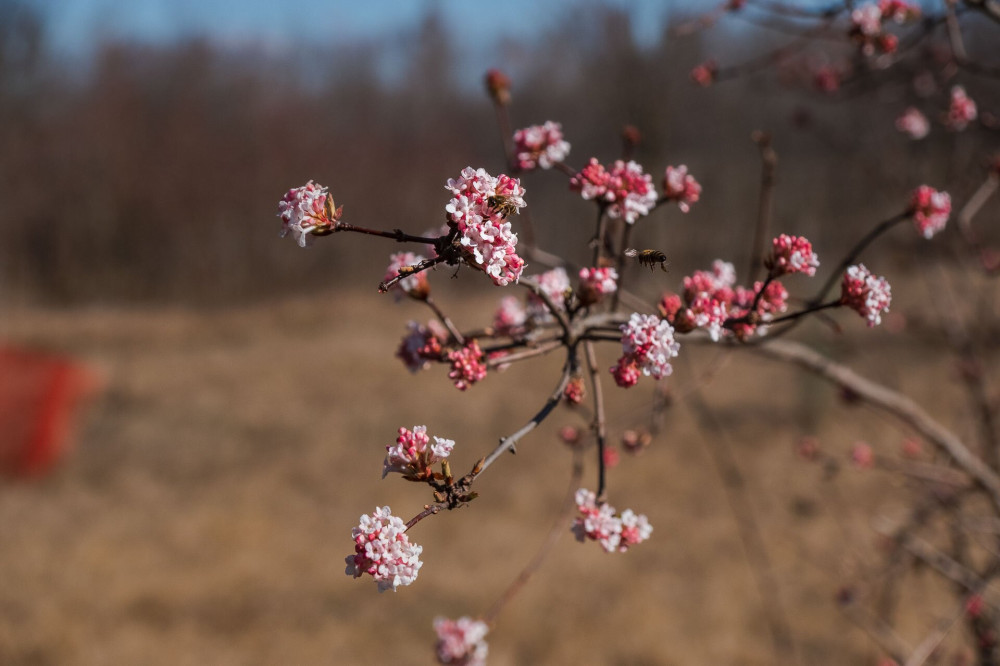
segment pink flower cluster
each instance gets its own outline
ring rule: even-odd
[[[951,202],[950,195],[946,192],[936,190],[926,185],[921,185],[912,193],[910,209],[916,227],[923,237],[929,239],[942,230],[946,226],[951,210]]]
[[[947,115],[947,119],[946,123],[949,129],[956,131],[960,131],[966,129],[969,124],[977,118],[977,107],[975,103],[967,94],[965,90],[962,86],[954,86],[951,91],[950,96],[950,103]]]
[[[875,276],[862,264],[847,267],[842,280],[842,288],[841,303],[857,312],[868,321],[868,326],[873,327],[881,323],[881,313],[888,312],[891,299],[891,287],[884,277]]]
[[[930,123],[928,119],[921,111],[914,107],[909,107],[896,119],[895,123],[897,130],[906,134],[913,140],[919,140],[924,138],[930,133]]]
[[[395,446],[391,445],[387,446],[387,454],[384,461],[382,479],[393,471],[402,474],[406,479],[419,481],[429,478],[432,474],[431,466],[448,457],[453,449],[455,441],[434,436],[435,443],[429,446],[430,440],[426,433],[426,426],[415,426],[412,431],[401,427],[398,432]]]
[[[579,297],[582,303],[589,305],[600,301],[604,296],[614,293],[617,289],[618,274],[614,268],[606,267],[598,268],[582,268],[579,272]]]
[[[570,152],[570,145],[563,137],[561,124],[552,121],[548,121],[541,125],[536,125],[517,130],[514,135],[517,168],[523,171],[531,170],[536,168],[549,169],[555,164],[563,161]]]
[[[524,260],[516,254],[517,236],[511,230],[511,225],[506,219],[511,212],[517,212],[526,205],[523,198],[524,190],[519,181],[503,174],[495,178],[482,169],[475,170],[470,166],[462,170],[460,179],[449,179],[446,188],[454,195],[445,208],[450,220],[456,224],[460,234],[460,242],[465,250],[467,263],[486,272],[497,286],[505,286],[518,280],[524,267]]]
[[[752,290],[735,285],[735,271],[731,263],[715,260],[712,272],[698,271],[684,279],[683,298],[674,294],[668,294],[661,300],[660,311],[676,328],[677,332],[688,332],[698,328],[705,329],[713,340],[717,341],[729,332],[742,341],[756,334],[763,335],[766,331],[765,323],[786,309],[787,291],[779,281],[771,280],[766,287],[759,281],[755,282]],[[744,319],[744,321],[730,323],[727,328],[726,321]],[[752,315],[749,311],[757,302]],[[757,293],[762,290],[761,297],[757,299]]]
[[[404,294],[419,299],[426,298],[430,291],[429,283],[425,272],[418,272],[402,279],[393,285],[391,289],[398,301]],[[390,255],[390,262],[382,280],[386,282],[395,278],[403,268],[416,265],[423,261],[424,257],[411,252],[401,252]]]
[[[651,536],[652,529],[645,515],[635,513],[629,508],[617,516],[615,508],[606,503],[597,506],[595,492],[580,488],[576,493],[575,500],[580,514],[571,528],[578,541],[583,542],[588,539],[598,541],[607,552],[625,552],[631,547],[646,540]]]
[[[851,27],[850,34],[853,39],[860,44],[862,52],[866,55],[871,55],[877,50],[883,53],[894,53],[898,46],[898,37],[883,30],[883,21],[891,17],[881,9],[883,4],[892,14],[891,18],[898,21],[898,13],[894,5],[890,7],[887,3],[883,2],[878,4],[868,4],[854,9],[851,14]]]
[[[815,275],[816,269],[819,265],[819,260],[812,247],[811,243],[804,237],[782,234],[772,241],[772,254],[768,262],[769,268],[775,276],[797,273],[803,273],[810,277]]]
[[[310,180],[305,186],[290,189],[279,203],[279,216],[282,221],[281,238],[290,233],[301,247],[305,247],[313,235],[322,235],[333,232],[342,214],[342,207],[332,210],[332,199],[329,208],[327,204],[328,196],[327,188],[321,186]]]
[[[448,360],[451,364],[451,370],[448,375],[458,389],[464,391],[472,385],[485,378],[487,373],[487,366],[483,361],[484,355],[479,346],[477,341],[473,339],[468,341],[462,349],[450,351],[447,356]]]
[[[652,183],[652,177],[644,172],[641,166],[633,161],[625,162],[621,160],[616,160],[609,171],[592,157],[587,166],[570,179],[570,188],[581,193],[582,197],[587,200],[596,199],[607,205],[607,214],[613,218],[622,218],[631,225],[640,217],[647,214],[656,203],[657,195]]]
[[[879,0],[878,6],[880,10],[883,20],[887,21],[891,20],[899,24],[919,18],[922,13],[921,7],[917,4],[903,0]]]
[[[367,573],[372,576],[381,592],[414,582],[423,563],[418,559],[422,551],[422,546],[410,543],[406,534],[406,525],[400,518],[392,516],[389,506],[377,507],[373,514],[360,516],[359,525],[352,529],[352,537],[355,542],[355,554],[346,558],[347,567],[345,573],[357,578]]]
[[[690,78],[697,84],[703,87],[708,87],[715,82],[718,72],[718,64],[713,60],[708,60],[693,68],[690,73]]]
[[[690,204],[695,203],[699,200],[702,188],[700,184],[688,172],[687,165],[681,165],[677,167],[666,166],[663,184],[665,198],[677,202],[678,206],[682,212],[687,213],[690,209]]]
[[[502,336],[510,336],[515,334],[523,328],[527,320],[527,313],[518,298],[513,296],[507,296],[502,298],[497,310],[494,315],[493,328],[495,333]]]
[[[443,352],[441,341],[447,338],[447,334],[442,332],[436,332],[432,326],[424,327],[413,320],[407,323],[408,329],[407,335],[403,338],[395,355],[402,360],[407,369],[414,373],[428,368],[431,361],[441,360]]]
[[[672,367],[668,360],[678,355],[680,345],[674,338],[674,329],[669,322],[654,315],[633,313],[628,323],[621,325],[623,353],[617,364],[610,369],[618,385],[625,388],[633,386],[638,382],[640,372],[657,380],[672,374]]]
[[[535,276],[539,288],[551,301],[558,311],[565,311],[565,301],[566,295],[571,289],[569,277],[564,268],[558,267]],[[547,321],[551,316],[548,307],[540,297],[533,293],[529,293],[527,299],[528,315],[538,321]]]
[[[436,653],[439,663],[444,664],[463,666],[484,666],[488,655],[488,646],[485,639],[489,629],[485,622],[464,616],[455,621],[440,616],[434,620],[434,628],[438,638]]]

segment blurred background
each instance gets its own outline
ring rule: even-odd
[[[429,432],[455,439],[461,469],[534,414],[558,367],[516,368],[460,395],[437,369],[412,377],[392,355],[408,321],[430,313],[374,293],[394,246],[359,236],[322,239],[306,251],[278,237],[277,200],[310,179],[328,186],[351,224],[419,233],[442,222],[446,180],[468,165],[500,173],[505,161],[482,74],[495,66],[512,77],[514,127],[558,120],[572,146],[570,165],[619,157],[622,127],[633,124],[644,136],[634,156],[656,179],[667,164],[687,164],[705,190],[689,215],[659,214],[637,230],[637,244],[665,250],[671,270],[635,289],[653,297],[719,256],[745,274],[756,215],[761,160],[751,132],[770,131],[779,160],[773,229],[808,236],[823,258],[846,250],[863,231],[901,209],[913,188],[924,181],[965,201],[984,177],[983,158],[1000,147],[997,132],[950,133],[938,128],[923,142],[911,142],[892,128],[902,109],[916,101],[946,109],[947,89],[960,81],[983,110],[1000,108],[1000,85],[985,76],[933,81],[928,97],[918,97],[906,76],[873,73],[831,94],[814,86],[818,67],[850,65],[850,48],[808,48],[766,70],[703,89],[688,74],[705,59],[742,63],[796,38],[758,25],[753,12],[724,17],[708,31],[683,29],[715,2],[505,2],[493,8],[455,1],[337,3],[206,0],[0,0],[0,344],[10,347],[0,375],[0,437],[50,448],[0,482],[0,664],[116,664],[429,663],[434,615],[480,615],[541,543],[565,491],[570,456],[553,434],[559,425],[586,423],[580,415],[561,414],[483,480],[482,497],[469,509],[427,520],[414,531],[427,562],[416,585],[388,595],[342,574],[356,517],[386,503],[407,517],[429,500],[419,488],[378,480],[384,449],[399,427],[427,423]],[[610,474],[612,503],[649,514],[655,539],[621,558],[564,539],[535,582],[506,610],[491,640],[493,663],[771,664],[770,641],[726,498],[692,413],[679,409],[642,460],[627,459]],[[891,446],[905,436],[873,412],[845,419],[836,393],[759,360],[691,351],[691,365],[678,367],[675,391],[704,378],[693,369],[706,362],[731,379],[708,388],[740,452],[805,663],[861,663],[878,653],[835,609],[835,594],[872,563],[877,542],[868,509],[902,510],[906,488],[845,472],[828,484],[793,456],[793,442],[814,433],[842,453],[858,438],[880,437]],[[934,334],[903,345],[850,320],[854,343],[815,328],[820,344],[949,411],[962,408],[934,390],[949,361],[926,353]],[[587,255],[593,208],[566,191],[565,177],[546,171],[523,177],[540,247],[578,261]],[[898,233],[869,259],[894,284],[895,331],[918,325],[928,295],[895,286],[921,280],[915,268],[940,252],[912,234]],[[432,281],[439,302],[467,329],[488,321],[500,292],[474,275],[438,272]],[[996,27],[972,17],[964,24],[971,55],[996,56]],[[648,405],[630,394],[611,425],[615,436],[647,418]],[[15,434],[53,413],[62,415],[53,433]],[[919,599],[937,598],[930,578],[908,589]],[[934,614],[910,607],[915,632]],[[981,215],[995,221],[1000,211],[994,200]]]

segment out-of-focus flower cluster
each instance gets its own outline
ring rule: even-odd
[[[433,476],[432,466],[449,456],[455,445],[455,441],[434,436],[434,444],[430,444],[430,439],[426,432],[426,426],[414,426],[413,430],[399,428],[396,444],[387,446],[387,454],[384,460],[382,478],[393,472],[400,473],[406,480],[423,481]]]
[[[946,123],[949,129],[956,131],[960,131],[966,129],[969,124],[977,118],[978,113],[976,104],[967,94],[963,86],[955,86],[951,89],[950,98],[950,103],[947,115],[947,119]]]
[[[579,285],[578,296],[583,304],[588,305],[599,302],[605,296],[614,293],[617,289],[618,272],[613,268],[605,267],[598,268],[582,268],[579,272]]]
[[[549,169],[566,158],[570,151],[570,145],[563,137],[561,124],[547,120],[543,125],[536,125],[517,130],[514,134],[517,169],[524,171],[531,170],[536,168]]]
[[[619,386],[628,388],[635,385],[638,381],[640,373],[655,379],[660,379],[673,373],[669,359],[678,356],[680,346],[674,337],[674,329],[669,322],[654,315],[633,313],[628,323],[621,325],[623,353],[616,365],[611,367],[611,372]]]
[[[422,563],[419,558],[423,547],[409,542],[404,521],[392,515],[389,506],[377,507],[371,515],[361,515],[359,525],[351,530],[355,545],[355,554],[346,558],[346,574],[358,578],[365,574],[372,575],[380,592],[414,583]]]
[[[606,207],[607,214],[613,218],[622,218],[631,225],[641,216],[646,216],[656,202],[657,195],[650,175],[645,173],[640,165],[633,161],[625,162],[621,160],[616,160],[608,171],[596,158],[592,158],[587,165],[570,179],[570,189],[579,192],[584,199],[601,201]]]
[[[664,190],[664,196],[667,200],[676,201],[681,211],[687,213],[691,209],[689,205],[698,201],[702,190],[701,186],[688,172],[687,165],[680,165],[676,167],[666,166],[663,184]]]
[[[646,516],[627,509],[618,515],[615,508],[607,503],[597,504],[595,492],[581,488],[576,493],[575,500],[580,514],[571,528],[578,541],[583,542],[589,540],[598,541],[607,552],[625,552],[631,547],[646,540],[651,536],[652,529]]]
[[[418,272],[405,276],[391,287],[397,300],[406,295],[419,299],[426,298],[430,292],[430,288],[426,272]],[[383,281],[387,282],[397,277],[401,271],[405,271],[425,260],[425,258],[412,252],[401,252],[392,254]]]
[[[950,195],[946,192],[938,191],[926,185],[921,185],[912,193],[911,202],[912,217],[917,228],[923,237],[929,239],[945,227],[951,211],[951,202]]]
[[[900,24],[919,18],[921,14],[921,8],[916,4],[899,0],[881,0],[877,2],[856,7],[851,13],[850,37],[858,44],[865,55],[871,55],[877,52],[884,53],[894,53],[900,44],[898,38],[886,30],[885,24],[889,22]]]
[[[447,338],[446,332],[437,330],[440,325],[431,321],[427,327],[421,325],[414,321],[407,323],[408,333],[402,340],[396,352],[396,357],[401,359],[406,367],[414,373],[428,368],[432,361],[441,361],[443,350],[441,342]]]
[[[841,303],[857,312],[868,321],[868,326],[873,327],[881,323],[881,314],[888,311],[891,300],[891,289],[889,284],[883,277],[875,276],[862,264],[847,267],[842,280],[842,288]]]
[[[434,619],[434,629],[438,637],[436,648],[436,655],[439,663],[444,664],[463,666],[483,666],[488,655],[488,646],[485,639],[489,629],[485,622],[464,616],[456,620],[440,617]]]
[[[518,180],[503,174],[495,178],[482,169],[466,167],[458,179],[449,179],[445,187],[454,195],[445,208],[450,220],[456,225],[459,232],[459,241],[466,254],[466,262],[486,272],[496,285],[505,286],[518,280],[524,267],[524,260],[516,254],[517,237],[506,218],[524,207],[524,189]]]
[[[475,339],[469,341],[460,349],[449,352],[447,358],[451,365],[451,369],[448,376],[452,379],[458,389],[464,391],[472,385],[485,378],[487,373],[487,367],[484,361],[484,355]]]

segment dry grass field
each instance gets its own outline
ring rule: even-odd
[[[412,539],[424,546],[424,567],[414,585],[379,595],[370,579],[348,579],[343,564],[358,516],[386,503],[406,519],[430,499],[422,487],[380,477],[383,453],[398,427],[427,424],[429,432],[457,440],[454,468],[464,470],[531,415],[555,382],[559,359],[494,375],[464,394],[452,388],[441,366],[412,377],[392,355],[407,319],[427,317],[417,306],[368,293],[327,293],[231,310],[139,309],[24,310],[5,313],[0,332],[5,340],[73,354],[101,371],[107,387],[83,419],[75,451],[49,477],[33,482],[4,481],[0,488],[0,661],[4,665],[107,664],[194,665],[431,663],[435,615],[482,614],[540,546],[566,492],[572,456],[554,434],[562,424],[584,425],[583,417],[563,408],[480,480],[481,497],[466,509],[428,518],[412,530]],[[751,355],[687,346],[670,382],[675,399],[661,433],[641,456],[626,456],[609,474],[611,503],[648,514],[654,538],[624,555],[609,555],[566,534],[528,587],[506,608],[489,639],[492,664],[770,664],[774,659],[758,593],[722,483],[684,396],[699,384],[728,432],[770,555],[804,664],[874,664],[879,652],[834,603],[840,587],[868,583],[882,557],[875,527],[904,519],[913,488],[908,481],[848,464],[851,443],[863,438],[884,456],[895,457],[906,432],[880,413],[842,404],[833,388]],[[823,348],[884,383],[904,388],[965,435],[974,425],[963,424],[960,390],[947,356],[842,315],[850,347],[819,326],[804,327]],[[899,619],[914,642],[952,606],[934,574],[919,570],[905,580]],[[648,418],[649,386],[628,392],[612,389],[612,435]],[[815,434],[842,466],[833,475],[795,456],[794,443],[802,434]],[[493,302],[462,309],[458,325],[473,326]],[[593,487],[594,467],[589,458],[584,484]]]

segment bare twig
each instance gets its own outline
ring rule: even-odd
[[[777,162],[777,153],[773,150],[770,133],[755,131],[751,138],[757,145],[760,151],[762,167],[757,216],[749,267],[747,272],[749,284],[753,284],[757,278],[763,265],[765,242],[767,236],[773,209],[773,195]]]
[[[604,453],[606,445],[606,422],[604,402],[599,370],[597,366],[597,360],[592,341],[584,341],[585,360],[591,382],[594,405],[594,418],[592,426],[597,441],[598,463],[598,488],[596,492],[596,498],[599,502],[604,500],[605,486],[605,470]]]

